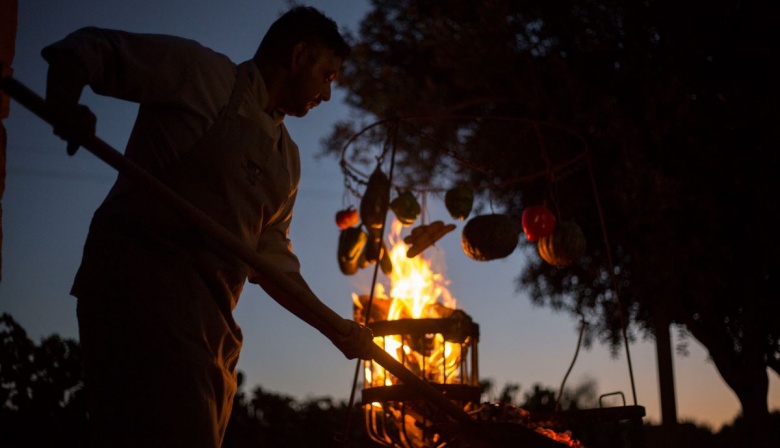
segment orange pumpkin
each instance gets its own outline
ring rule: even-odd
[[[575,223],[571,221],[563,221],[557,223],[553,232],[550,236],[539,239],[537,245],[538,253],[544,261],[556,266],[567,266],[577,260],[584,254],[586,246],[584,235],[580,227]]]

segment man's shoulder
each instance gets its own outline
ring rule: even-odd
[[[136,49],[141,48],[153,53],[160,52],[179,53],[182,59],[189,57],[209,58],[215,61],[219,61],[225,64],[235,65],[229,57],[213,49],[199,41],[189,37],[163,33],[149,32],[143,32],[88,26],[79,29],[70,34],[69,38],[88,40],[91,38],[103,40],[117,48]]]
[[[94,66],[96,62],[108,57],[124,60],[127,67],[131,67],[149,69],[155,73],[182,70],[187,72],[191,70],[216,71],[215,75],[219,76],[225,73],[234,73],[236,65],[229,57],[192,38],[170,34],[149,32],[141,32],[92,26],[86,26],[73,31],[63,39],[47,46],[42,49],[43,58],[51,63],[53,59],[74,58],[79,59],[90,66]]]
[[[155,45],[163,45],[173,52],[178,55],[177,59],[182,60],[188,60],[192,63],[202,63],[219,64],[234,70],[237,65],[228,56],[218,51],[213,49],[200,41],[190,38],[181,36],[166,34],[142,34],[139,36],[144,36]]]

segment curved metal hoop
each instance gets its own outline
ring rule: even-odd
[[[363,150],[367,147],[358,147],[359,142],[371,132],[381,127],[385,128],[384,134],[386,143],[375,159],[381,163],[391,141],[395,144],[393,133],[404,132],[414,133],[420,138],[434,141],[434,137],[427,135],[422,127],[425,123],[463,121],[465,127],[467,123],[479,123],[502,122],[513,124],[532,130],[537,144],[541,149],[540,158],[546,158],[544,136],[548,131],[568,136],[577,146],[570,151],[571,155],[562,160],[545,160],[545,169],[527,173],[489,185],[491,189],[501,189],[545,178],[550,182],[555,182],[582,168],[589,151],[587,143],[583,137],[569,128],[553,123],[516,117],[496,116],[483,116],[451,115],[449,116],[411,116],[390,118],[377,121],[366,126],[351,136],[342,149],[340,164],[345,177],[345,185],[352,185],[353,193],[360,197],[359,192],[355,191],[354,184],[365,185],[373,167],[366,169],[359,166],[354,155],[350,156],[350,151]],[[442,153],[460,164],[481,172],[490,173],[492,169],[459,155],[455,150],[443,149]],[[420,193],[431,192],[443,192],[445,188],[432,185],[423,188],[394,184],[393,187],[413,190]],[[363,155],[362,164],[371,159]]]

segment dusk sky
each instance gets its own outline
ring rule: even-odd
[[[45,123],[12,101],[10,117],[4,121],[8,134],[7,177],[3,208],[2,280],[0,284],[0,312],[10,313],[36,342],[53,333],[77,340],[76,300],[68,294],[78,265],[91,217],[111,186],[116,172],[83,149],[72,157],[66,155],[65,146]],[[579,323],[568,316],[532,306],[527,296],[515,291],[514,281],[527,259],[538,255],[525,243],[506,259],[476,263],[464,254],[459,238],[464,223],[456,222],[458,227],[425,253],[441,262],[439,268],[450,281],[449,288],[458,305],[480,325],[479,359],[481,379],[492,379],[499,390],[506,383],[521,384],[518,399],[536,383],[557,390],[575,353]],[[171,34],[193,39],[239,62],[251,58],[270,23],[289,7],[286,1],[206,0],[124,1],[98,0],[19,0],[19,25],[14,63],[14,77],[42,95],[45,91],[46,67],[39,50],[84,25],[138,32]],[[335,158],[315,158],[335,121],[355,114],[342,103],[343,92],[336,90],[332,99],[301,119],[289,117],[284,121],[301,150],[303,172],[291,236],[305,278],[325,303],[345,318],[352,315],[351,293],[367,293],[372,277],[367,269],[352,277],[341,274],[336,259],[339,231],[334,222],[335,211],[358,202],[345,199],[343,178]],[[234,314],[244,333],[244,346],[238,368],[246,375],[245,391],[256,386],[300,399],[328,396],[345,400],[349,397],[354,367],[325,337],[277,305],[258,286],[248,285]],[[679,419],[709,424],[715,429],[735,418],[740,405],[698,343],[690,337],[688,356],[674,355]],[[634,404],[624,350],[614,360],[604,346],[581,351],[566,385],[574,386],[586,380],[595,380],[600,394],[622,391],[628,404]],[[98,116],[98,136],[118,149],[124,149],[137,108],[135,104],[95,95],[87,88],[81,100]],[[659,405],[654,344],[639,341],[630,346],[638,403],[647,409],[646,421],[659,422]],[[371,5],[369,1],[332,0],[306,3],[322,10],[342,27],[354,30]],[[769,409],[780,409],[780,379],[770,372]],[[428,200],[429,218],[453,222],[438,199]]]

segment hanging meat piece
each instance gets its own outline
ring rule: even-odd
[[[410,246],[407,251],[407,258],[413,258],[419,254],[428,247],[432,245],[442,237],[456,228],[455,224],[449,224],[445,225],[442,221],[435,221],[427,225],[421,225],[412,229],[411,234],[404,238],[404,242]]]

